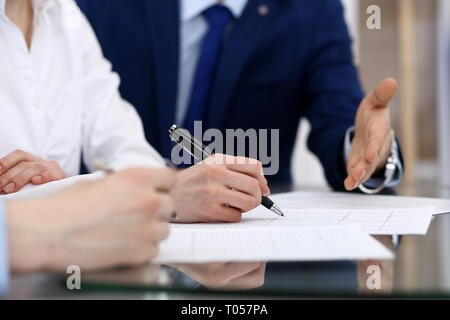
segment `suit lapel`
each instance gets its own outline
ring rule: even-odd
[[[207,127],[212,128],[220,128],[227,108],[231,100],[234,89],[245,66],[253,51],[269,26],[276,14],[277,5],[276,0],[249,0],[245,9],[241,17],[237,20],[230,33],[220,62],[217,71],[211,93],[210,104],[207,116]]]
[[[168,130],[173,123],[175,118],[178,76],[179,56],[179,36],[180,13],[178,0],[150,0],[145,2],[147,6],[152,41],[152,45],[154,60],[156,92],[156,103],[158,115],[158,120],[161,152],[166,157],[170,156],[171,144],[168,135]]]

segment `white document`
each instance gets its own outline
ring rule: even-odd
[[[378,195],[369,195],[340,192],[290,192],[271,196],[277,203],[280,202],[285,207],[299,209],[365,209],[386,210],[426,208],[431,209],[434,215],[448,213],[450,212],[450,200],[446,199],[427,198],[415,197],[390,196]]]
[[[94,181],[104,177],[104,173],[100,171],[90,174],[75,176],[60,180],[51,182],[41,185],[36,185],[28,184],[18,192],[13,194],[7,195],[0,195],[0,200],[4,201],[7,200],[19,200],[37,198],[47,196],[65,188],[82,181]]]
[[[228,229],[202,228],[181,228],[174,224],[169,238],[161,243],[159,254],[154,262],[159,263],[188,263],[264,261],[326,261],[349,260],[365,260],[369,259],[382,260],[390,260],[394,258],[394,254],[369,235],[358,226],[354,225],[322,227],[276,228],[236,228],[231,224]]]
[[[366,232],[375,235],[425,235],[431,222],[434,213],[439,211],[438,207],[447,200],[435,199],[408,198],[385,196],[375,196],[340,193],[314,193],[295,192],[271,196],[272,200],[280,207],[285,214],[284,218],[279,217],[262,206],[244,214],[241,222],[233,225],[224,223],[208,224],[177,225],[177,228],[222,229],[248,229],[272,228],[338,226],[353,224],[357,224]],[[419,205],[427,205],[430,207],[423,207]]]
[[[243,229],[247,230],[260,229],[302,227],[318,227],[327,226],[358,225],[366,232],[373,235],[425,235],[427,231],[433,216],[431,208],[386,210],[357,210],[350,209],[346,210],[322,209],[301,210],[289,209],[284,209],[286,216],[282,218],[275,216],[264,208],[259,208],[243,215],[242,222],[232,225],[224,223],[208,224],[189,224],[176,226],[177,228],[190,229]]]

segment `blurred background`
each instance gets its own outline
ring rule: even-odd
[[[354,43],[355,62],[359,69],[362,85],[367,92],[373,89],[379,81],[387,77],[392,77],[398,80],[400,90],[391,106],[391,111],[393,126],[401,142],[405,160],[406,172],[404,180],[399,189],[402,195],[443,197],[450,198],[450,0],[342,0],[346,13],[346,18]],[[418,237],[404,237],[402,246],[406,247],[398,257],[397,266],[404,271],[394,277],[398,287],[419,286],[433,284],[444,289],[450,290],[450,224],[448,219],[437,224],[432,224],[431,228],[438,228],[432,234],[433,239],[425,239]],[[306,150],[305,143],[309,128],[306,121],[301,127],[295,154],[294,176],[299,186],[324,188],[326,185],[322,170],[316,158]],[[369,30],[366,23],[370,14],[366,11],[370,5],[378,5],[381,10],[381,30]],[[428,258],[418,257],[418,249],[430,253]],[[422,273],[420,269],[436,271],[433,273]]]

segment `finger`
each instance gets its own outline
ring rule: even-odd
[[[225,189],[221,195],[219,200],[224,204],[226,204],[237,209],[241,212],[247,212],[257,207],[261,202],[257,202],[257,200],[252,196],[235,190]]]
[[[262,194],[266,196],[270,195],[270,190],[266,179],[263,173],[263,168],[261,162],[256,160],[243,157],[229,157],[226,164],[227,169],[250,176],[258,180]]]
[[[223,182],[228,188],[236,190],[247,194],[252,196],[256,200],[257,204],[256,205],[260,204],[262,200],[262,194],[259,182],[254,178],[250,176],[244,174],[231,171],[228,171],[226,175],[223,176],[224,181]]]
[[[398,84],[393,78],[389,78],[382,81],[375,89],[375,90],[368,94],[365,100],[370,106],[374,107],[378,107],[385,108],[392,99],[396,93],[398,89]]]
[[[242,213],[237,209],[232,207],[222,206],[218,206],[218,207],[214,212],[214,216],[211,218],[209,218],[210,222],[223,222],[236,223],[241,221],[242,217]]]
[[[349,155],[347,161],[347,171],[348,171],[352,168],[354,168],[361,160],[361,155],[360,157],[361,152],[361,148],[357,142],[355,140],[351,147]]]
[[[228,286],[233,280],[238,279],[252,273],[260,268],[260,263],[256,262],[236,263],[231,263],[224,264],[221,269],[220,267],[220,272],[216,273],[220,278],[215,279],[214,283],[209,282],[211,287],[215,287]],[[208,279],[205,280],[208,282]]]
[[[259,263],[259,267],[248,273],[238,278],[233,279],[228,282],[228,287],[232,289],[240,289],[238,288],[247,289],[257,288],[264,285],[265,275],[266,263]]]
[[[31,183],[35,185],[38,185],[46,183],[63,179],[67,177],[65,173],[60,169],[48,169],[48,166],[46,166],[46,169],[38,174],[34,175],[31,179]]]
[[[125,252],[119,252],[122,262],[119,266],[137,266],[149,263],[150,260],[157,256],[158,252],[158,248],[157,244],[152,243],[149,245],[141,246],[137,246]]]
[[[9,191],[4,193],[10,193],[19,191],[21,189],[27,184],[31,182],[31,180],[34,176],[43,174],[44,171],[45,173],[46,168],[43,164],[39,163],[23,163],[25,164],[23,165],[28,164],[28,168],[25,169],[13,177],[8,183],[8,185],[14,185],[14,189],[10,188],[6,185],[5,189],[9,189]]]
[[[344,183],[346,190],[351,191],[357,188],[362,182],[365,177],[366,177],[368,168],[368,164],[364,161],[360,161],[359,163],[348,171],[348,176],[344,182]]]
[[[175,211],[175,205],[172,197],[167,194],[159,193],[153,191],[146,191],[141,194],[136,202],[136,206],[133,210],[137,212],[141,212],[147,219],[156,220],[167,221],[171,219],[173,214]]]
[[[155,213],[155,217],[164,221],[169,221],[173,219],[176,211],[175,207],[175,203],[173,199],[170,195],[158,193],[159,205],[159,206]]]
[[[261,266],[261,262],[255,262],[235,263],[231,262],[226,265],[225,266],[221,271],[222,274],[227,278],[231,279],[235,279],[250,273],[254,271],[259,269]]]
[[[375,165],[377,168],[379,164],[380,166],[380,161],[384,161],[384,156],[388,157],[387,156],[391,147],[392,143],[392,137],[389,131],[387,131],[383,137],[378,137],[369,142],[369,145],[366,151],[366,159],[374,159],[371,161],[376,162]]]
[[[2,174],[6,172],[15,166],[22,162],[27,161],[32,162],[30,161],[34,161],[38,158],[34,156],[21,150],[17,150],[12,152],[6,156],[0,159],[0,174]]]
[[[360,163],[349,171],[349,176],[344,183],[347,190],[351,191],[355,189],[366,182],[374,173],[376,169],[376,163],[374,162],[370,164],[362,160]]]
[[[365,160],[369,163],[372,163],[379,155],[381,151],[385,138],[383,135],[377,134],[372,134],[369,138],[368,145],[367,145],[365,150],[364,155]]]
[[[143,239],[150,243],[152,243],[159,242],[168,238],[170,230],[169,223],[165,222],[153,222],[155,221],[148,223],[142,231],[142,235]]]
[[[16,186],[11,181],[14,177],[18,175],[25,170],[28,169],[31,163],[29,162],[21,162],[13,167],[7,171],[1,176],[0,177],[0,188],[2,188],[3,192],[6,193],[10,193],[15,192]]]
[[[36,175],[38,176],[33,176],[30,181],[34,185],[39,185],[44,184],[48,182],[51,182],[49,181],[44,180],[43,176],[41,175]]]

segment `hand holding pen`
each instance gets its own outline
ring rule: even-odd
[[[170,137],[174,141],[197,160],[206,159],[205,162],[213,163],[218,160],[224,162],[226,166],[230,166],[229,169],[234,170],[234,173],[246,174],[255,178],[262,177],[266,184],[268,184],[261,173],[262,168],[260,167],[258,172],[251,172],[255,170],[256,166],[251,167],[239,166],[239,160],[253,161],[257,162],[256,160],[244,158],[240,159],[237,157],[222,155],[218,155],[219,159],[214,159],[212,152],[199,141],[189,134],[189,132],[174,125],[169,131]],[[280,216],[284,216],[284,214],[276,204],[266,196],[262,196],[260,199],[263,206]],[[231,189],[241,190],[243,186],[241,185],[233,186],[231,186]],[[234,192],[233,197],[229,197],[227,198],[235,200],[237,191],[229,190],[229,192]],[[228,202],[229,206],[238,208],[240,207]],[[244,208],[240,208],[242,213],[243,212],[249,211]],[[233,181],[229,181],[229,185],[233,183]],[[243,170],[245,172],[238,172]],[[244,195],[245,191],[241,194]],[[239,221],[240,219],[240,213],[239,215]]]

